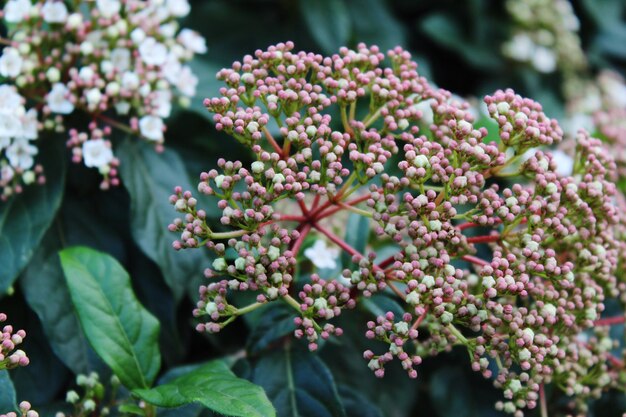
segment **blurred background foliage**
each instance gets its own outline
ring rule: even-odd
[[[341,316],[347,333],[316,355],[296,351],[285,353],[272,342],[292,332],[291,319],[278,309],[266,311],[230,326],[217,336],[197,335],[191,315],[203,269],[211,263],[202,257],[190,260],[174,256],[170,267],[157,251],[170,251],[169,244],[174,237],[165,227],[176,214],[166,200],[173,185],[187,183],[192,188],[200,172],[214,168],[218,156],[246,160],[248,151],[212,127],[210,115],[202,105],[202,99],[216,94],[221,84],[215,80],[215,72],[248,54],[278,42],[295,41],[296,49],[331,54],[343,46],[353,47],[360,42],[378,45],[384,50],[400,45],[412,52],[421,73],[439,86],[464,97],[481,97],[500,88],[513,87],[518,93],[541,101],[550,117],[564,116],[564,104],[559,73],[542,74],[504,57],[500,47],[511,36],[511,19],[500,0],[192,0],[192,12],[182,25],[199,31],[207,40],[209,52],[191,64],[200,79],[198,94],[189,109],[179,109],[168,122],[165,153],[158,158],[128,144],[121,145],[122,177],[130,193],[123,187],[104,192],[98,190],[99,177],[82,166],[69,165],[65,197],[56,221],[15,289],[15,296],[1,300],[16,327],[29,329],[24,348],[32,358],[30,366],[14,372],[18,398],[27,398],[45,415],[45,409],[57,410],[73,380],[72,373],[84,370],[70,353],[81,348],[85,368],[103,369],[81,336],[76,322],[55,320],[65,315],[61,307],[55,309],[35,301],[50,294],[37,281],[43,263],[55,247],[81,244],[105,251],[119,259],[130,272],[137,296],[162,322],[161,343],[165,371],[189,363],[237,354],[246,345],[249,358],[234,365],[236,372],[264,386],[275,401],[287,379],[280,373],[293,364],[300,367],[290,376],[304,392],[326,388],[328,401],[315,413],[316,407],[303,398],[299,415],[315,417],[344,415],[332,410],[341,400],[347,416],[388,417],[423,416],[497,416],[493,406],[499,395],[489,382],[471,371],[466,353],[460,349],[427,360],[420,366],[418,381],[410,381],[399,367],[390,369],[384,380],[377,380],[361,358],[364,343],[363,330],[373,308],[387,308],[390,301],[378,296],[370,306]],[[572,4],[581,24],[580,37],[592,72],[609,67],[626,76],[626,0],[573,0]],[[613,393],[592,406],[593,415],[601,417],[621,416],[626,408],[625,394]],[[78,334],[70,347],[51,342],[51,334]],[[129,208],[156,220],[147,225],[132,224]],[[175,415],[197,416],[204,412],[191,406]],[[551,416],[561,415],[561,403],[552,403]],[[59,280],[54,264],[45,276]],[[67,301],[68,294],[54,294],[55,302]],[[179,286],[174,295],[172,284]],[[186,263],[183,274],[179,265]]]

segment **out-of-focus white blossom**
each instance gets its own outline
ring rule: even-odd
[[[47,102],[48,106],[52,112],[62,114],[71,114],[74,110],[74,105],[68,98],[70,93],[68,88],[64,84],[60,83],[56,83],[52,86],[52,90],[48,94],[47,98]]]
[[[44,19],[48,23],[63,23],[67,20],[68,14],[67,8],[63,2],[48,0],[41,9],[41,13]]]
[[[149,115],[142,117],[139,121],[139,127],[141,135],[147,139],[153,141],[163,141],[163,126],[164,128],[163,120],[158,117]]]
[[[109,165],[114,158],[112,150],[105,140],[101,139],[92,139],[83,143],[82,147],[83,155],[83,159],[85,166],[90,167],[101,168]]]

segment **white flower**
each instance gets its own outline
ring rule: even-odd
[[[142,29],[138,28],[136,28],[131,33],[130,35],[132,42],[138,45],[146,38],[146,34],[145,33]]]
[[[141,135],[146,138],[153,141],[163,141],[163,121],[161,118],[154,116],[148,115],[142,117],[139,121],[139,127]]]
[[[179,73],[177,78],[176,86],[181,93],[189,97],[193,97],[196,93],[196,88],[198,83],[198,79],[193,73],[189,67],[184,66]]]
[[[64,3],[60,1],[56,1],[48,0],[44,5],[41,10],[42,15],[45,21],[49,23],[63,23],[67,20],[68,14],[67,8]]]
[[[155,114],[160,117],[165,118],[170,116],[172,107],[171,103],[172,97],[172,92],[165,90],[153,92],[153,98],[151,103],[155,111]]]
[[[30,140],[37,139],[38,135],[38,126],[37,113],[36,109],[30,109],[22,118],[22,127],[20,136]]]
[[[321,240],[316,240],[313,246],[308,248],[304,251],[304,255],[318,268],[331,269],[336,268],[337,265],[336,260],[339,254],[339,250],[336,248],[328,248],[325,241]]]
[[[92,139],[84,142],[82,147],[84,164],[88,167],[94,167],[99,168],[107,166],[113,159],[113,152],[107,144],[107,142],[102,139]]]
[[[125,48],[116,48],[111,51],[110,60],[112,64],[117,71],[121,73],[129,69],[131,64],[131,54],[129,50]]]
[[[26,170],[32,167],[34,163],[33,155],[38,154],[38,148],[30,144],[28,139],[24,138],[15,138],[12,144],[6,149],[6,156],[8,159],[11,166],[17,169]]]
[[[139,78],[137,74],[133,72],[125,72],[122,77],[121,83],[122,87],[123,88],[129,90],[134,90],[138,88],[140,82]]]
[[[88,66],[81,68],[78,75],[83,81],[87,82],[91,81],[95,74],[92,68]]]
[[[14,23],[19,23],[27,17],[30,11],[31,7],[31,0],[9,0],[4,8],[4,17],[7,22]]]
[[[201,35],[194,31],[189,29],[182,29],[178,36],[178,40],[181,42],[184,47],[193,52],[199,54],[206,53],[208,49],[207,48],[205,39]]]
[[[102,98],[102,94],[99,88],[94,88],[87,90],[85,93],[85,97],[90,108],[93,108],[97,106],[100,102]]]
[[[121,8],[121,3],[117,0],[97,0],[96,3],[98,9],[103,17],[108,18],[112,17],[117,14],[118,14]]]
[[[188,15],[190,11],[190,6],[187,0],[167,0],[167,7],[169,11],[173,16],[178,17],[183,17]]]
[[[0,58],[0,75],[13,78],[18,76],[22,68],[23,61],[21,56],[19,52],[16,48],[8,47],[3,50],[3,54]]]
[[[542,46],[538,46],[535,50],[532,59],[532,63],[535,69],[539,71],[544,73],[548,73],[552,72],[556,69],[557,61],[556,55],[553,50]]]
[[[568,155],[564,152],[560,150],[556,150],[552,152],[553,159],[556,164],[556,171],[559,175],[564,176],[570,176],[572,173],[574,165],[574,161],[572,157]]]
[[[164,37],[169,38],[173,38],[175,35],[178,28],[177,24],[171,23],[167,23],[162,25],[159,27],[159,33]]]
[[[517,33],[505,47],[505,52],[511,57],[517,60],[522,61],[527,61],[532,58],[535,50],[536,45],[527,33]]]
[[[47,97],[47,103],[51,111],[55,113],[64,114],[70,114],[74,109],[74,104],[70,100],[66,99],[70,92],[68,88],[64,84],[60,83],[55,83]]]
[[[0,113],[0,136],[4,138],[11,138],[21,136],[22,130],[22,124],[19,117],[15,114],[7,113]],[[7,144],[4,145],[7,146]]]
[[[576,113],[571,116],[567,119],[563,125],[566,132],[572,135],[576,135],[580,129],[584,129],[590,132],[594,130],[594,122],[592,116],[584,113]]]
[[[178,80],[179,74],[182,68],[178,58],[174,54],[170,53],[165,63],[162,67],[163,76],[167,79],[166,80],[173,84],[176,84]]]
[[[7,85],[0,85],[0,112],[13,112],[22,105],[22,98],[11,86]]]
[[[143,40],[139,46],[139,53],[142,59],[146,64],[158,66],[164,64],[166,61],[168,52],[166,46],[158,42],[154,37],[149,37]]]

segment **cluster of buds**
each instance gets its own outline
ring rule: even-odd
[[[2,329],[2,333],[0,339],[0,371],[15,368],[19,366],[25,366],[29,364],[29,360],[24,351],[15,348],[21,344],[27,333],[23,330],[14,331],[13,326],[9,325],[5,325]],[[19,404],[19,413],[11,411],[5,414],[0,414],[0,417],[38,417],[39,415],[36,411],[32,410],[30,402],[24,401]],[[0,324],[6,322],[7,318],[6,314],[0,312]]]
[[[106,416],[110,414],[110,405],[114,405],[116,401],[115,397],[120,386],[120,381],[116,376],[112,376],[110,381],[111,393],[111,399],[105,402],[105,388],[97,373],[93,372],[88,375],[79,374],[76,378],[76,384],[83,392],[82,396],[75,390],[68,391],[66,395],[66,402],[72,405],[74,410],[70,416],[84,416],[89,415]],[[68,417],[67,413],[59,412],[54,416],[59,417]]]
[[[575,14],[571,4],[568,0],[507,0],[506,7],[513,21],[513,31],[511,39],[502,46],[504,55],[516,61],[529,64],[537,71],[544,73],[552,73],[558,69],[566,75],[586,67],[586,60],[578,33],[580,22]]]
[[[0,414],[0,417],[39,417],[39,413],[33,409],[30,403],[26,401],[22,401],[19,405],[19,412],[9,412],[5,414]]]
[[[37,112],[33,110],[15,115],[28,124],[26,129],[19,130],[0,141],[0,152],[4,149],[12,170],[26,171],[38,147],[29,142],[35,140],[39,129],[62,131],[64,120],[78,112],[83,115],[85,131],[71,131],[67,145],[72,149],[74,162],[83,162],[85,166],[97,168],[103,176],[102,188],[118,184],[116,167],[118,163],[111,149],[110,128],[117,128],[160,145],[164,139],[165,126],[163,119],[169,117],[174,98],[186,105],[194,94],[198,80],[186,64],[196,54],[206,52],[205,40],[189,28],[180,30],[176,19],[186,16],[191,10],[187,0],[99,0],[83,4],[49,0],[8,0],[1,14],[10,30],[0,57],[0,75],[13,84],[22,96],[36,105],[43,122],[37,124]],[[1,185],[14,174],[2,174]],[[12,119],[10,127],[17,129],[17,122]],[[33,182],[30,173],[23,182]],[[5,193],[16,190],[5,186]],[[12,116],[10,107],[5,113]],[[18,164],[16,152],[21,156]],[[72,124],[82,123],[79,119]]]
[[[19,366],[28,366],[29,360],[24,351],[16,349],[23,341],[26,336],[26,332],[23,330],[14,331],[13,325],[3,325],[0,343],[0,370],[15,368]],[[0,312],[0,323],[6,322],[7,318],[6,314]]]
[[[606,153],[601,142],[580,131],[572,176],[560,173],[548,147],[560,143],[563,133],[557,122],[547,117],[538,103],[507,90],[484,98],[489,114],[497,123],[500,142],[486,143],[487,128],[476,126],[470,107],[422,78],[409,54],[398,47],[384,56],[377,47],[360,44],[355,51],[345,48],[329,57],[294,50],[290,42],[259,51],[217,74],[226,84],[218,97],[204,100],[218,127],[251,149],[255,162],[218,160],[218,168],[201,174],[198,193],[217,197],[221,225],[208,225],[206,213],[191,192],[177,188],[169,200],[182,215],[168,227],[181,235],[174,243],[175,249],[206,247],[218,256],[205,275],[218,281],[201,287],[195,316],[202,320],[197,330],[216,332],[242,314],[273,302],[283,302],[295,309],[296,337],[308,339],[310,349],[316,349],[318,338],[342,333],[328,322],[363,299],[380,292],[398,298],[407,314],[387,312],[368,324],[365,337],[383,342],[387,350],[378,354],[368,351],[363,355],[377,376],[383,377],[386,363],[397,357],[412,378],[418,376],[415,367],[425,358],[461,345],[469,351],[474,370],[494,379],[507,398],[497,406],[517,415],[545,400],[543,385],[555,382],[565,393],[584,399],[611,385],[624,364],[607,349],[588,346],[581,336],[608,320],[601,317],[606,298],[619,296],[622,287],[615,274],[624,246],[617,233],[618,214],[615,204],[615,163]],[[345,224],[328,221],[342,212],[361,215],[368,220],[374,247],[394,251],[393,256],[380,260],[373,251],[363,254],[340,236],[346,236]],[[325,243],[300,251],[308,235],[325,239],[353,259],[338,278],[331,269],[318,268],[312,277],[299,273],[303,252],[317,263],[332,267]],[[236,308],[230,301],[236,291],[253,292],[257,302]]]

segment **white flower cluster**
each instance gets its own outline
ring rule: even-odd
[[[43,116],[54,114],[57,121],[62,121],[63,117],[78,111],[89,115],[96,122],[89,124],[87,135],[71,135],[68,145],[73,148],[75,161],[83,161],[86,166],[98,168],[106,177],[116,163],[109,140],[93,134],[95,130],[100,132],[107,126],[136,132],[141,137],[159,144],[164,141],[165,119],[170,116],[173,101],[177,100],[185,106],[195,94],[198,80],[187,63],[196,55],[207,51],[205,40],[197,33],[188,29],[180,29],[176,19],[190,14],[189,0],[99,0],[79,3],[73,7],[66,2],[53,0],[7,0],[1,15],[10,27],[9,38],[11,45],[3,49],[0,58],[0,75],[14,84],[25,98],[42,103]],[[45,127],[60,129],[54,118],[46,117]]]
[[[7,197],[14,192],[16,186],[19,187],[18,180],[21,176],[23,183],[33,183],[36,179],[37,173],[34,166],[34,157],[38,151],[37,147],[31,144],[38,136],[38,129],[37,112],[33,109],[26,111],[24,105],[25,101],[23,97],[19,95],[13,87],[6,85],[0,85],[0,188],[2,192],[1,197]]]
[[[559,69],[564,70],[580,68],[586,65],[585,57],[580,45],[580,40],[577,34],[580,24],[568,0],[508,0],[506,6],[514,22],[514,32],[510,40],[503,45],[503,53],[511,59],[529,64],[537,71],[544,73],[551,73]]]

